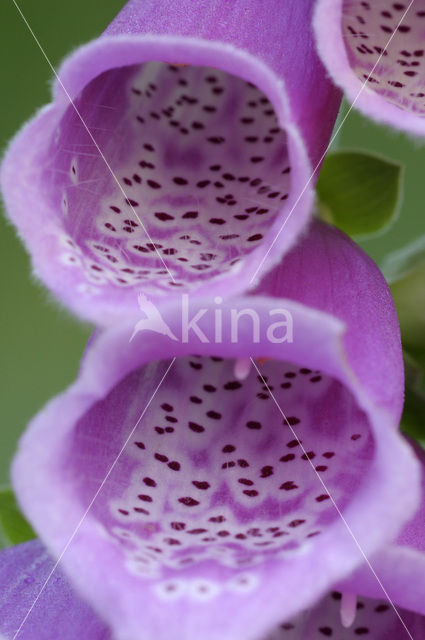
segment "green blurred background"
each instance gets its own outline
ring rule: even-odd
[[[2,415],[0,435],[0,483],[7,481],[9,464],[18,438],[31,416],[53,395],[67,386],[75,378],[80,357],[91,328],[78,323],[52,301],[44,289],[32,280],[28,258],[13,230],[2,215],[0,241],[2,293],[1,346],[2,361],[0,386]],[[425,148],[401,135],[373,125],[351,110],[342,128],[337,141],[339,148],[370,149],[405,165],[403,204],[399,218],[388,232],[378,237],[362,242],[363,247],[379,262],[387,254],[425,233],[424,203],[425,199]],[[7,142],[24,121],[31,117],[35,110],[49,100],[49,85],[52,73],[12,0],[0,0],[0,22],[3,34],[0,39],[1,93],[0,145],[3,154]],[[124,0],[72,0],[16,0],[52,64],[56,66],[70,50],[99,34],[122,6]]]

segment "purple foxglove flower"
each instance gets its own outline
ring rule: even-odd
[[[415,612],[398,608],[396,612],[387,600],[359,597],[354,600],[355,614],[352,624],[344,626],[341,620],[341,607],[345,594],[338,591],[334,591],[310,610],[305,612],[294,619],[281,623],[278,628],[261,640],[325,640],[329,638],[340,640],[356,640],[360,638],[375,640],[405,640],[411,638],[425,638],[425,616]]]
[[[105,326],[137,312],[137,291],[159,298],[196,289],[205,294],[241,292],[281,258],[310,217],[316,171],[326,149],[341,97],[333,86],[315,52],[311,25],[312,1],[268,0],[260,4],[255,0],[131,0],[100,38],[76,50],[61,66],[52,101],[13,140],[2,165],[1,182],[6,208],[31,254],[35,273],[64,304],[83,317]]]
[[[394,2],[387,0],[318,0],[314,23],[319,54],[335,83],[344,90],[347,98],[356,108],[375,120],[417,135],[425,135],[425,95],[424,56],[425,2],[421,0]]]
[[[51,552],[58,558],[77,589],[112,628],[117,640],[191,640],[197,638],[228,640],[258,640],[279,624],[315,601],[385,543],[394,540],[403,524],[412,516],[419,500],[419,470],[415,456],[396,429],[402,404],[403,376],[398,325],[388,288],[373,262],[342,233],[317,221],[280,267],[272,271],[253,295],[231,299],[183,298],[182,311],[174,299],[157,306],[158,322],[136,332],[131,325],[120,325],[98,334],[86,352],[78,380],[69,390],[49,403],[33,421],[22,441],[13,469],[14,483],[22,508]],[[248,358],[253,358],[251,370],[243,368]]]
[[[416,445],[416,451],[422,467],[421,500],[420,507],[414,516],[403,529],[396,542],[386,546],[373,556],[371,563],[379,581],[375,577],[369,567],[363,566],[348,580],[338,586],[338,591],[334,591],[311,610],[303,613],[294,620],[285,620],[266,640],[322,640],[327,637],[348,640],[361,636],[375,640],[400,640],[425,637],[425,554],[424,533],[425,511],[425,451]],[[387,597],[383,599],[383,589]]]
[[[51,628],[61,628],[61,640],[73,640],[83,633],[86,640],[109,640],[111,636],[106,628],[89,608],[71,589],[60,568],[56,568],[39,541],[33,541],[8,549],[0,553],[0,633],[10,640],[20,626],[19,639],[24,640],[51,640]],[[377,600],[383,593],[377,593],[374,599],[362,596],[366,585],[361,581],[357,583],[359,598],[351,591],[334,591],[311,610],[302,613],[295,619],[281,622],[275,630],[260,640],[321,640],[337,633],[341,640],[365,636],[378,640],[403,640],[408,637],[405,626],[413,637],[422,637],[425,627],[423,588],[425,583],[424,574],[417,562],[423,563],[423,556],[416,554],[423,542],[422,530],[419,536],[414,536],[404,548],[393,545],[393,550],[403,553],[402,562],[409,561],[407,552],[416,553],[415,563],[406,568],[403,564],[379,565],[379,577],[386,569],[390,578],[390,587],[404,572],[405,578],[403,588],[398,590],[398,597],[402,599],[406,589],[417,597],[418,607],[411,611],[401,609],[393,589],[392,600],[398,610],[398,617],[388,600]],[[52,570],[53,576],[39,597],[40,591]],[[402,537],[413,525],[413,520],[402,532]],[[369,574],[365,572],[363,580],[370,583]],[[425,507],[423,491],[421,510]],[[419,523],[420,512],[414,517]],[[38,595],[36,606],[31,607]],[[376,556],[372,562],[376,569]],[[352,611],[346,611],[351,604]],[[350,617],[347,624],[347,612]]]
[[[87,604],[79,599],[60,570],[56,569],[53,561],[39,541],[35,540],[15,547],[8,548],[0,552],[0,638],[12,640],[19,629],[17,640],[50,640],[54,637],[63,640],[75,640],[79,638],[87,640],[112,640],[109,630],[95,615]],[[53,574],[43,592],[39,595],[44,584],[54,569]],[[20,627],[26,617],[25,623]],[[31,608],[31,613],[27,616]]]
[[[400,606],[420,613],[425,616],[425,538],[424,534],[425,514],[425,454],[423,449],[415,444],[416,453],[421,462],[422,472],[421,490],[422,494],[420,506],[415,515],[402,530],[394,544],[388,545],[373,557],[373,564],[389,597]],[[360,593],[371,598],[378,598],[383,594],[376,582],[370,579],[370,573],[363,566],[347,581],[342,586],[343,590],[355,593]]]

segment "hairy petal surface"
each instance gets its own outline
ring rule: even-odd
[[[70,586],[59,568],[54,571],[40,596],[40,591],[54,568],[54,562],[40,542],[35,540],[13,547],[8,548],[0,552],[0,635],[7,640],[12,640],[19,628],[19,640],[49,640],[53,637],[59,637],[63,640],[74,640],[79,637],[89,640],[112,640],[111,636],[104,624],[100,622],[87,604],[79,599]],[[23,625],[21,624],[32,609]]]
[[[394,538],[417,506],[419,475],[415,457],[394,427],[400,402],[386,403],[376,390],[363,386],[362,369],[350,349],[352,330],[345,331],[342,321],[302,301],[313,285],[291,266],[290,258],[279,269],[298,281],[298,301],[277,298],[277,273],[268,291],[219,303],[224,324],[217,335],[217,302],[208,298],[190,299],[190,317],[201,311],[197,333],[191,332],[187,341],[171,338],[164,332],[139,333],[129,342],[134,326],[120,326],[98,334],[87,350],[78,381],[37,415],[22,441],[13,469],[14,484],[23,509],[53,554],[59,554],[72,534],[76,533],[61,562],[76,587],[112,627],[118,638],[190,640],[199,636],[223,640],[258,640],[280,623],[311,604],[356,568],[367,555]],[[360,299],[367,286],[381,297],[387,286],[374,265],[346,237],[319,223],[311,228],[304,257],[308,265],[309,242],[325,237],[341,246],[341,265],[351,251],[360,273],[368,268],[371,276],[352,281],[352,297]],[[396,350],[378,350],[399,339],[391,299],[384,297],[388,311],[386,335],[369,356],[399,367],[388,380],[389,391],[400,395],[401,364]],[[292,318],[294,339],[273,343],[267,330],[284,309]],[[180,336],[180,307],[173,300],[157,308],[174,336]],[[338,287],[346,283],[319,269],[325,306],[342,295]],[[235,376],[235,362],[251,357],[257,361],[243,380]],[[235,342],[229,318],[233,312],[243,314]],[[253,338],[252,311],[258,316],[259,340]],[[349,304],[345,304],[345,322],[349,323]],[[311,268],[318,257],[311,253]]]
[[[315,17],[315,29],[319,54],[336,84],[342,88],[354,106],[375,120],[417,135],[425,135],[425,83],[424,54],[425,2],[421,0],[394,2],[387,0],[364,1],[360,0],[319,0]]]
[[[291,245],[310,216],[316,170],[326,149],[339,103],[339,92],[332,86],[316,54],[311,29],[311,1],[266,0],[259,11],[256,0],[216,1],[132,0],[101,37],[77,50],[64,62],[54,89],[54,101],[15,137],[3,162],[0,179],[8,212],[30,250],[37,275],[76,313],[105,326],[137,312],[135,292],[142,290],[151,297],[165,297],[181,291],[228,294],[245,290],[258,278],[257,270],[266,255],[263,272],[272,267]]]
[[[352,369],[377,404],[385,408],[394,418],[394,425],[398,426],[404,400],[404,379],[399,325],[390,290],[386,285],[383,276],[372,260],[351,239],[334,227],[315,221],[300,243],[288,254],[281,267],[273,270],[264,278],[256,290],[257,294],[291,299],[332,315],[342,321],[347,326],[343,341]]]

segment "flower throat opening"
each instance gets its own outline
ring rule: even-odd
[[[400,108],[420,116],[425,116],[425,51],[423,35],[425,27],[425,0],[415,0],[409,9],[410,2],[391,2],[387,0],[344,0],[342,26],[345,44],[352,69],[361,81],[366,83],[366,90],[375,92]]]
[[[46,177],[54,186],[52,197],[65,231],[63,262],[83,269],[86,280],[98,287],[108,284],[125,287],[142,286],[145,292],[199,286],[199,281],[212,278],[232,269],[262,242],[268,230],[289,197],[290,169],[285,131],[279,127],[274,109],[265,95],[250,83],[217,69],[150,62],[142,65],[111,69],[90,82],[77,98],[75,104],[81,118],[72,107],[68,108],[50,145]]]
[[[123,562],[131,573],[143,578],[172,578],[183,570],[202,563],[207,576],[216,566],[243,571],[261,562],[281,561],[309,545],[339,518],[332,500],[344,511],[362,484],[374,454],[374,446],[367,419],[350,392],[337,381],[319,372],[285,362],[267,361],[262,367],[262,377],[253,367],[245,380],[237,380],[234,375],[234,360],[217,357],[191,356],[177,359],[144,415],[92,510],[111,543],[121,549]],[[84,503],[95,491],[134,426],[170,363],[154,362],[131,373],[81,419],[75,429],[65,464],[70,474],[79,479],[78,498]],[[81,473],[89,467],[90,475]],[[284,420],[276,402],[285,414]]]

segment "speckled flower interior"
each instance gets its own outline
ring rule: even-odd
[[[38,414],[22,442],[12,473],[23,509],[54,556],[58,556],[77,527],[72,546],[64,554],[62,567],[81,596],[87,600],[120,638],[138,637],[140,628],[146,629],[146,636],[166,640],[187,640],[201,637],[228,640],[257,640],[317,601],[364,562],[357,543],[370,556],[394,538],[417,506],[419,477],[414,458],[395,428],[401,402],[401,358],[395,314],[385,281],[372,262],[344,235],[322,223],[314,223],[302,243],[265,279],[259,292],[220,303],[220,312],[254,309],[263,324],[283,301],[270,294],[280,293],[293,317],[296,340],[282,344],[252,340],[252,318],[246,318],[236,344],[227,329],[215,345],[216,328],[208,313],[219,306],[200,299],[190,307],[190,318],[200,312],[199,326],[205,333],[206,342],[194,334],[183,344],[160,332],[135,333],[132,322],[97,333],[87,351],[77,382]],[[164,321],[178,335],[179,307],[172,301],[159,306]],[[336,304],[345,324],[325,311]],[[352,593],[363,593],[357,583]]]
[[[411,634],[416,638],[421,638],[425,629],[425,617],[397,607],[397,613],[388,600],[381,600],[359,597],[357,603],[357,609],[354,622],[349,628],[343,628],[340,619],[341,593],[334,591],[311,610],[305,612],[293,620],[284,622],[273,632],[262,640],[325,640],[329,638],[336,640],[357,640],[361,637],[365,640],[396,640],[406,638]]]
[[[109,284],[125,287],[143,286],[145,292],[199,286],[200,281],[225,273],[258,245],[288,197],[290,185],[290,170],[285,132],[278,126],[275,112],[269,101],[254,85],[217,69],[152,62],[141,65],[108,70],[90,82],[76,101],[76,109],[70,106],[60,122],[49,148],[44,180],[51,186],[51,204],[64,219],[63,262],[84,269],[87,279],[96,288]]]
[[[333,128],[341,98],[317,55],[311,23],[314,3],[267,0],[267,10],[258,11],[258,0],[216,0],[209,2],[186,0],[130,0],[101,36],[81,46],[62,62],[52,89],[52,101],[16,134],[0,166],[0,183],[7,213],[29,250],[34,273],[63,304],[79,316],[105,328],[136,317],[138,292],[158,302],[185,293],[228,297],[254,288],[291,248],[313,214],[314,186]]]
[[[347,52],[351,66],[360,80],[367,83],[368,90],[372,90],[400,108],[421,116],[425,116],[425,4],[424,0],[414,0],[409,9],[410,2],[394,2],[387,0],[344,0],[342,28]]]
[[[258,578],[248,570],[259,563],[282,562],[323,533],[338,516],[328,491],[341,509],[345,508],[364,478],[374,451],[367,420],[349,392],[339,383],[321,373],[282,362],[267,362],[263,368],[264,381],[253,368],[246,381],[236,380],[233,373],[234,361],[215,357],[193,356],[177,360],[143,417],[137,422],[145,402],[146,389],[163,374],[165,363],[153,363],[130,374],[103,400],[94,405],[76,425],[65,464],[66,474],[71,476],[82,505],[93,495],[128,434],[136,423],[137,427],[107,484],[93,506],[92,513],[111,542],[119,547],[128,570],[142,578],[155,578],[157,595],[163,598],[181,595],[188,590],[194,597],[207,598],[224,588],[239,589],[254,588]],[[286,415],[283,419],[270,392]]]

